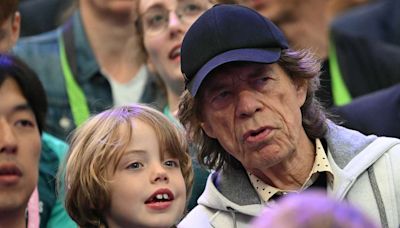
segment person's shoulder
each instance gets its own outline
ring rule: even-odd
[[[53,56],[58,56],[58,38],[61,33],[61,29],[57,29],[52,31],[32,36],[20,38],[17,43],[12,50],[12,53],[23,59],[23,60],[28,62],[35,61],[40,62],[49,57]]]
[[[56,138],[56,137],[44,132],[42,136],[42,153],[53,154],[51,155],[56,155],[60,162],[62,160],[67,152],[68,148],[68,146],[65,142],[60,139]]]
[[[386,1],[379,1],[377,2],[364,5],[357,7],[346,12],[338,16],[333,20],[331,24],[331,28],[332,32],[342,34],[346,34],[352,36],[375,37],[373,38],[380,37],[382,28],[380,28],[382,19],[385,16],[384,13]],[[372,30],[376,33],[370,31]]]
[[[396,108],[398,106],[400,99],[400,84],[381,90],[359,97],[355,99],[350,103],[346,105],[332,108],[333,113],[346,116],[349,115],[365,113],[377,112],[383,110],[380,108],[385,108],[385,110],[390,109]]]
[[[400,111],[400,83],[391,87],[368,94],[357,98],[347,105],[333,108],[331,110],[337,117],[344,121],[343,125],[350,128],[358,130],[366,134],[373,134],[398,137],[399,136],[398,129],[400,121],[400,117],[398,114]],[[382,110],[386,110],[383,113]]]
[[[16,49],[17,48],[20,46],[34,46],[43,45],[56,44],[58,40],[59,34],[61,33],[61,29],[59,28],[57,28],[57,29],[39,34],[31,36],[21,37],[18,41],[16,45]]]
[[[198,205],[190,211],[182,220],[178,225],[178,228],[197,228],[195,227],[203,228],[212,227],[209,221],[211,217],[214,213],[211,208],[206,207],[202,205]]]

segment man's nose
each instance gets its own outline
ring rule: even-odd
[[[240,118],[245,118],[252,117],[254,114],[262,109],[262,103],[256,98],[256,94],[252,91],[248,90],[242,90],[237,94],[236,99],[236,108],[235,113],[236,111],[236,116]]]
[[[0,118],[0,153],[15,153],[17,150],[17,141],[14,133],[8,122],[3,118]]]

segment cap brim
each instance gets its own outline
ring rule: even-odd
[[[270,64],[276,62],[280,58],[281,50],[280,48],[268,49],[257,49],[251,48],[253,49],[237,49],[228,51],[220,54],[216,56],[203,65],[191,81],[187,86],[187,88],[192,95],[192,97],[196,95],[200,87],[202,82],[211,71],[220,66],[226,63],[238,61],[264,63]]]

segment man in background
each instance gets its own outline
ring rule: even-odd
[[[41,136],[42,144],[42,150],[40,156],[38,187],[39,195],[39,208],[36,209],[40,216],[40,223],[41,227],[74,227],[75,225],[70,218],[63,207],[62,200],[58,197],[56,187],[56,176],[58,168],[67,151],[67,146],[64,142],[45,132],[43,132]],[[0,31],[0,52],[5,53],[10,51],[19,38],[21,17],[18,11],[18,0],[5,0],[0,2],[0,22],[1,26]],[[46,97],[39,97],[39,99],[46,99]],[[33,194],[32,199],[35,198]]]

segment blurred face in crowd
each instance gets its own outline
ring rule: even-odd
[[[296,85],[278,64],[236,63],[232,63],[219,67],[206,78],[201,87],[198,94],[201,104],[202,128],[209,137],[217,139],[224,149],[242,163],[247,170],[254,172],[264,170],[289,159],[306,137],[302,124],[302,118],[300,108],[305,102],[307,87],[303,84]]]
[[[113,179],[110,183],[111,203],[111,207],[106,216],[109,227],[170,227],[178,222],[183,214],[185,208],[186,198],[186,189],[184,180],[180,166],[179,159],[172,156],[166,150],[161,157],[160,146],[155,131],[151,126],[140,120],[132,120],[133,132],[130,142],[121,160],[117,166]],[[128,134],[127,129],[122,129],[122,133]]]
[[[18,39],[20,31],[20,17],[19,13],[16,13],[16,14],[9,17],[0,23],[0,52],[7,52],[14,46]]]
[[[254,9],[264,16],[268,18],[278,25],[286,21],[291,20],[298,6],[298,4],[301,4],[301,1],[297,0],[245,0],[244,4]]]
[[[138,8],[140,19],[140,25],[143,35],[143,42],[148,55],[148,65],[161,76],[168,86],[180,86],[178,91],[183,89],[183,79],[180,67],[180,50],[183,37],[186,32],[193,22],[207,9],[212,6],[208,0],[141,0]]]
[[[36,186],[38,179],[38,166],[41,147],[40,135],[37,123],[34,114],[22,93],[20,88],[14,79],[8,78],[0,84],[0,179],[0,214],[4,215],[11,212],[20,212],[24,213],[30,196]]]
[[[132,14],[132,9],[137,5],[136,1],[138,0],[79,0],[79,4],[82,9],[89,9],[93,10],[99,14],[103,15],[119,17],[124,17]]]

